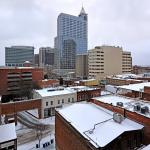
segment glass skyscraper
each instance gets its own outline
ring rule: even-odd
[[[12,46],[10,47],[5,47],[5,65],[7,66],[18,67],[22,67],[25,62],[28,61],[32,64],[33,64],[34,54],[34,47],[30,46]]]
[[[75,16],[67,14],[62,13],[58,16],[57,23],[57,36],[55,39],[55,48],[57,49],[56,53],[57,58],[55,58],[57,61],[57,69],[75,69],[75,64],[76,54],[82,54],[87,52],[87,48],[88,32],[88,17],[83,7],[82,7],[81,11],[79,15],[80,16]]]

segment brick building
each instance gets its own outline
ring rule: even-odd
[[[42,80],[43,78],[43,69],[39,68],[27,67],[14,67],[16,68],[10,67],[2,67],[4,68],[0,68],[0,95],[18,94],[22,93],[20,92],[22,91],[31,88],[35,82],[36,83],[38,80]]]
[[[117,87],[118,91],[118,93],[124,95],[128,97],[139,98],[141,99],[150,101],[150,89],[149,91],[150,87],[150,82],[147,82],[143,83],[134,84],[119,86]]]
[[[138,123],[137,123],[126,118],[123,118],[121,122],[119,123],[114,117],[118,114],[113,114],[113,112],[98,106],[94,104],[88,103],[76,103],[62,109],[60,109],[56,110],[56,116],[55,120],[56,124],[55,128],[56,148],[59,150],[120,150],[118,149],[125,150],[129,150],[140,147],[140,146],[143,142],[142,130],[143,126]]]
[[[121,75],[111,76],[107,76],[106,79],[106,84],[118,86],[125,85],[134,84],[138,83],[142,83],[143,81],[144,80],[139,80],[134,77],[136,76],[132,77],[131,75],[124,74],[126,75]]]
[[[150,74],[150,66],[139,66],[135,65],[134,67],[133,65],[132,72],[132,73],[137,74],[141,74],[149,72]]]
[[[37,85],[39,88],[43,88],[54,87],[59,86],[59,80],[53,79],[44,79],[46,80],[41,80],[37,81]]]
[[[71,89],[77,92],[77,99],[78,103],[80,101],[85,101],[86,100],[87,101],[94,97],[97,97],[101,95],[101,89],[99,88],[90,87],[86,86],[74,86],[72,87],[68,87]]]
[[[144,144],[150,144],[150,115],[149,111],[150,105],[147,101],[139,100],[132,98],[119,96],[113,95],[108,95],[106,96],[97,97],[92,99],[91,98],[91,102],[95,104],[111,111],[119,113],[125,116],[125,117],[137,122],[143,125],[144,127],[144,131],[143,129],[144,136],[143,138]]]
[[[98,86],[99,85],[99,81],[95,79],[88,79],[86,80],[81,80],[79,81],[79,85],[84,86]]]

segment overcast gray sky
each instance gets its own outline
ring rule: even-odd
[[[54,43],[54,38],[57,32],[57,17],[61,12],[70,14],[74,15],[78,15],[81,9],[82,2],[85,10],[88,14],[88,24],[89,28],[88,37],[88,49],[92,48],[97,45],[103,45],[101,44],[109,45],[122,46],[124,50],[131,51],[133,58],[133,63],[141,65],[150,65],[150,0],[0,0],[0,65],[4,65],[5,59],[5,47],[15,45],[28,45],[35,46],[35,53],[38,53],[38,48],[42,46],[49,46],[53,47]]]

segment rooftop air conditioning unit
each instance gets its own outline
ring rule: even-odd
[[[149,108],[146,106],[142,107],[141,108],[141,113],[144,114],[149,113]]]
[[[117,102],[117,106],[123,107],[123,102]]]
[[[135,105],[134,106],[134,111],[140,111],[141,107],[141,105],[139,104]]]
[[[120,114],[114,113],[113,116],[113,120],[118,123],[121,123],[124,119],[124,117]]]

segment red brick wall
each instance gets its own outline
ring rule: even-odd
[[[97,97],[101,95],[101,89],[99,88],[97,89],[92,90],[78,91],[77,94],[77,101],[81,101],[81,99],[79,98],[83,97],[81,96],[86,97],[87,95],[87,99],[83,98],[82,100],[89,100],[94,97]]]
[[[106,78],[107,85],[108,84],[120,86],[123,85],[135,84],[137,83],[141,83],[144,81],[140,81],[133,79],[129,80],[123,79],[118,79],[110,78]]]
[[[44,75],[43,70],[44,69],[38,68],[30,70],[32,71],[32,80],[34,81],[43,80],[44,79]]]
[[[136,122],[140,123],[140,124],[144,125],[144,140],[145,144],[150,144],[150,119],[142,115],[135,113],[137,112],[132,112],[128,110],[125,110],[125,116],[130,119],[135,121]],[[115,106],[108,104],[92,99],[89,101],[91,102],[102,107],[112,111],[115,112],[119,113],[123,115],[124,115],[124,109],[120,107]]]
[[[39,117],[40,119],[41,117],[41,104],[42,106],[41,101],[41,99],[38,99],[34,100],[29,100],[17,102],[7,103],[2,103],[0,104],[1,112],[0,110],[0,115],[3,114],[7,115],[11,114],[15,114],[20,111],[24,111],[34,109],[38,109]]]
[[[83,141],[83,139],[79,133],[73,129],[72,130],[69,123],[67,123],[56,111],[55,116],[55,132],[56,146],[58,146],[58,149],[56,150],[97,150],[92,147],[94,149],[92,149],[87,144],[87,142]]]
[[[149,93],[150,95],[150,87],[146,87],[145,85],[144,89],[144,93]]]
[[[57,80],[51,79],[53,80],[49,79],[51,80],[39,80],[37,83],[40,88],[45,88],[56,85],[59,85],[59,81]]]
[[[1,69],[0,70],[0,95],[4,95],[3,94],[5,95],[6,94],[7,84],[7,70]]]

